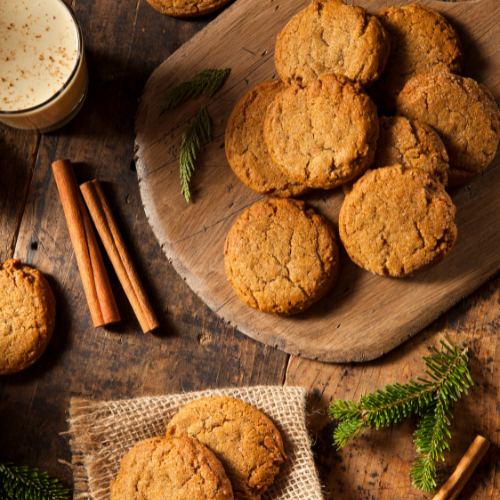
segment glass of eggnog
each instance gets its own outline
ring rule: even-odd
[[[86,98],[88,87],[88,77],[81,28],[73,11],[63,0],[0,0],[0,121],[15,128],[37,130],[42,133],[49,132],[65,125],[79,112]]]

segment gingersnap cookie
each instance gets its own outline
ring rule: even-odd
[[[418,120],[431,126],[438,133],[448,151],[450,167],[448,185],[456,185],[467,182],[483,171],[492,161],[496,153],[500,137],[500,112],[492,95],[485,87],[471,79],[445,72],[417,75],[406,83],[397,100],[397,114],[413,120]]]
[[[150,5],[160,12],[169,16],[182,18],[187,17],[194,17],[210,13],[222,7],[232,0],[147,0]]]
[[[110,487],[111,493],[110,500],[188,500],[233,500],[232,485],[227,477],[223,467],[213,453],[200,443],[187,437],[155,437],[143,441],[134,446],[122,459],[120,469],[116,479],[111,481]]]
[[[380,129],[374,161],[370,168],[373,170],[388,166],[401,165],[408,168],[418,168],[429,174],[433,179],[446,186],[448,181],[449,159],[445,148],[438,134],[430,126],[416,120],[412,121],[400,116],[394,117],[379,117],[379,125]],[[342,185],[345,194],[351,192],[354,181]]]
[[[188,404],[172,418],[167,428],[167,436],[186,436],[197,440],[211,450],[223,465],[232,484],[235,498],[242,500],[258,500],[274,480],[286,458],[280,433],[270,419],[254,407],[240,400],[226,396],[201,398]]]
[[[389,37],[376,17],[368,14],[365,9],[354,5],[346,5],[340,1],[316,1],[294,16],[278,36],[275,51],[275,64],[280,78],[288,84],[296,80],[304,85],[325,75],[331,73],[345,76],[368,87],[382,74],[390,51]]]
[[[28,368],[42,355],[50,340],[55,326],[56,306],[55,298],[47,281],[41,272],[26,265],[21,264],[19,260],[11,259],[0,264],[0,375],[12,374]]]
[[[298,183],[284,173],[271,159],[264,138],[263,127],[267,109],[277,94],[286,87],[280,80],[271,80],[263,83],[246,93],[236,105],[227,123],[225,135],[225,150],[228,161],[233,171],[246,186],[258,193],[283,197],[299,196],[309,190],[305,185]]]
[[[354,84],[344,77],[336,75],[326,75],[304,87],[296,82],[278,94],[268,108],[264,125],[264,136],[271,158],[290,176],[298,182],[313,188],[329,189],[346,182],[360,175],[370,166],[374,157],[379,130],[376,107],[359,83]]]
[[[395,277],[406,277],[431,268],[444,259],[451,249],[456,239],[457,231],[454,221],[456,209],[442,185],[436,182],[426,173],[418,169],[406,169],[399,165],[368,172],[354,184],[353,190],[345,197],[339,216],[339,227],[340,237],[350,258],[358,265],[367,270],[377,274]]]
[[[288,199],[268,199],[254,204],[241,215],[230,230],[225,243],[225,267],[228,278],[235,292],[244,303],[261,311],[274,314],[285,315],[295,314],[303,311],[324,296],[334,286],[339,274],[339,255],[334,233],[332,228],[326,220],[300,201]]]
[[[370,168],[375,169],[398,164],[408,168],[418,168],[427,173],[435,180],[446,186],[448,180],[449,158],[445,147],[439,136],[430,126],[416,120],[409,120],[400,116],[393,117],[379,117],[380,130],[374,162]]]
[[[377,104],[387,112],[395,111],[397,96],[409,79],[418,74],[443,71],[457,73],[461,73],[462,68],[463,52],[460,40],[455,30],[445,18],[433,9],[424,5],[412,4],[400,8],[392,7],[385,8],[378,12],[376,16],[390,37],[391,51],[383,75],[370,89],[369,94]]]

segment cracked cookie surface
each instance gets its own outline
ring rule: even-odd
[[[232,484],[235,498],[243,500],[258,500],[274,480],[286,458],[280,433],[270,419],[257,409],[238,399],[225,396],[197,399],[188,404],[173,417],[167,428],[167,436],[188,436],[197,440],[209,448],[222,463]]]
[[[338,249],[332,227],[326,220],[300,201],[285,199],[269,199],[254,204],[241,215],[230,230],[225,243],[225,267],[228,278],[235,292],[244,303],[266,313],[287,315],[301,312],[323,297],[335,284],[340,270]]]
[[[194,17],[210,13],[222,7],[232,0],[147,0],[149,4],[161,13],[174,17]]]
[[[346,250],[352,260],[361,267],[376,274],[398,277],[405,277],[429,269],[444,259],[451,249],[456,239],[457,231],[454,221],[456,209],[442,185],[434,181],[428,174],[418,169],[406,169],[399,165],[368,172],[354,184],[353,190],[346,196],[339,214],[339,233]]]
[[[298,196],[310,190],[305,185],[298,183],[293,179],[285,174],[281,168],[272,161],[265,142],[263,130],[266,113],[268,107],[278,93],[285,89],[285,85],[279,80],[271,80],[263,83],[246,93],[236,105],[227,123],[225,135],[225,150],[228,161],[233,171],[246,186],[258,193],[283,197]]]
[[[482,85],[471,79],[449,73],[444,72],[417,75],[406,83],[397,100],[397,114],[428,124],[438,133],[444,144],[449,156],[449,185],[459,185],[471,180],[488,166],[495,156],[500,138],[500,115],[498,107],[491,93]]]
[[[50,340],[55,326],[56,306],[55,298],[47,281],[41,272],[28,266],[21,264],[19,260],[11,259],[0,264],[0,375],[12,374],[28,368],[42,355]]]
[[[401,165],[408,168],[418,168],[429,174],[435,180],[446,186],[448,180],[449,158],[445,147],[438,134],[428,125],[417,120],[409,120],[400,116],[394,117],[379,117],[380,130],[374,162],[370,168],[376,169],[388,166]]]
[[[339,1],[316,1],[292,18],[285,28],[278,34],[275,52],[275,64],[281,79],[288,84],[294,81],[299,81],[304,85],[326,74],[334,73],[345,76],[354,81],[359,82],[366,87],[372,84],[383,72],[390,50],[389,38],[376,17],[367,14],[366,10],[358,6],[347,5]]]
[[[408,80],[417,74],[446,71],[461,74],[463,54],[462,47],[457,33],[444,17],[433,9],[423,5],[411,4],[400,8],[388,7],[381,10],[376,15],[390,37],[391,45],[391,51],[383,75],[369,90],[369,94],[384,111],[391,112],[395,110],[397,96]]]
[[[231,484],[221,464],[210,450],[198,442],[187,437],[156,437],[142,441],[133,447],[122,459],[120,469],[116,479],[111,481],[111,500],[188,500],[233,500]]]
[[[358,176],[368,168],[374,158],[379,129],[376,107],[365,92],[360,84],[354,84],[344,77],[336,75],[326,75],[304,87],[296,82],[277,95],[268,108],[264,126],[264,135],[272,160],[298,182],[303,183],[313,188],[329,189],[346,182]]]
[[[400,116],[394,117],[379,117],[379,136],[374,161],[370,168],[374,170],[388,166],[401,165],[407,168],[418,168],[429,174],[433,179],[446,186],[448,182],[449,159],[446,149],[439,136],[430,126],[415,120],[409,120]],[[355,180],[342,185],[345,194],[351,192]]]

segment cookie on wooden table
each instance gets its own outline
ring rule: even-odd
[[[374,158],[379,129],[376,107],[359,83],[354,84],[345,77],[336,75],[326,75],[304,87],[296,82],[277,95],[267,111],[264,127],[264,136],[272,159],[290,176],[298,182],[313,188],[329,189],[355,178],[362,174],[370,165]]]
[[[19,260],[11,259],[0,264],[0,375],[12,374],[28,368],[42,355],[50,340],[55,326],[56,302],[52,291],[47,281],[41,272],[31,267],[21,264]]]
[[[498,107],[491,93],[483,86],[472,79],[445,72],[418,75],[407,82],[397,99],[397,114],[413,120],[418,120],[431,126],[438,133],[448,151],[450,167],[448,185],[457,185],[470,181],[490,164],[496,153],[500,137],[500,115]]]
[[[288,199],[268,199],[254,204],[241,215],[230,230],[225,243],[225,267],[228,278],[235,292],[244,303],[266,313],[286,315],[299,313],[323,297],[335,284],[340,270],[338,249],[332,227],[326,220],[300,201]]]
[[[194,17],[210,13],[222,7],[232,0],[147,0],[150,5],[160,12],[169,16],[182,18],[187,17]]]
[[[231,484],[221,464],[210,450],[198,442],[186,437],[156,437],[142,441],[133,447],[122,459],[118,475],[110,484],[111,500],[137,500],[141,499],[156,500],[233,500],[233,496]]]
[[[304,85],[326,74],[333,73],[343,75],[368,87],[382,74],[390,51],[389,37],[376,17],[368,14],[365,9],[354,5],[346,5],[340,1],[316,1],[292,18],[283,30],[278,34],[275,52],[275,64],[280,78],[288,84],[294,81],[299,81]]]
[[[418,74],[444,71],[456,73],[461,73],[462,68],[463,52],[460,40],[455,30],[445,18],[433,9],[424,5],[412,4],[400,8],[388,7],[381,10],[376,15],[389,35],[391,42],[391,51],[383,75],[369,90],[369,94],[384,111],[391,112],[395,109],[397,96],[409,79]]]
[[[298,183],[284,173],[271,159],[264,138],[263,127],[267,109],[277,94],[286,87],[280,80],[271,80],[263,83],[246,93],[235,106],[226,126],[225,139],[225,150],[228,161],[233,171],[246,186],[258,193],[283,197],[299,196],[309,190],[305,185]]]
[[[344,199],[339,216],[339,231],[341,239],[350,258],[360,267],[377,274],[395,277],[403,277],[427,270],[443,260],[453,246],[456,239],[457,231],[454,221],[456,209],[442,185],[436,182],[426,173],[418,169],[406,169],[399,165],[368,172],[354,184],[353,190]]]
[[[272,421],[260,411],[238,399],[225,396],[198,399],[188,404],[172,418],[167,428],[167,436],[186,436],[197,440],[211,450],[222,463],[232,484],[235,498],[242,500],[258,500],[274,480],[286,458],[281,436]]]

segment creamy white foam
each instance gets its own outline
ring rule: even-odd
[[[14,111],[27,109],[45,102],[58,92],[68,80],[78,59],[78,41],[77,28],[70,13],[60,0],[0,0],[0,111]]]

